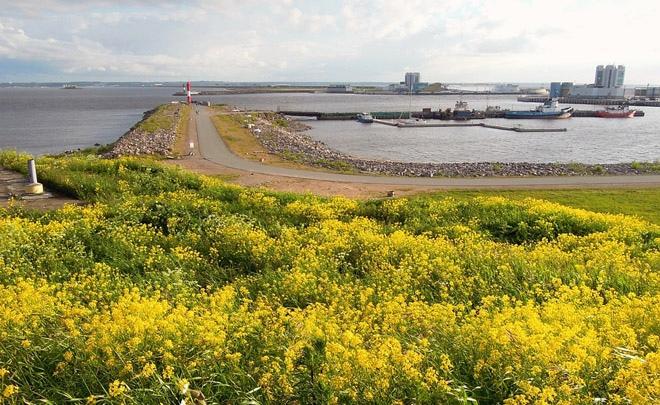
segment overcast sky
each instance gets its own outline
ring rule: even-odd
[[[231,81],[400,81],[405,71],[420,71],[424,82],[543,82],[556,81],[593,82],[595,65],[613,63],[627,65],[626,84],[660,84],[660,44],[657,40],[660,14],[656,0],[615,1],[605,0],[477,0],[321,1],[273,0],[198,0],[170,2],[163,0],[130,1],[126,0],[0,0],[0,82],[93,80],[110,81],[224,80]]]

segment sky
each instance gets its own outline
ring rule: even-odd
[[[329,1],[267,0],[200,0],[178,1],[156,0],[0,0],[0,82],[91,81],[180,81],[184,80],[249,81],[399,82],[406,71],[421,71],[422,81],[458,83],[496,82],[539,83],[554,81],[593,82],[595,65],[616,63],[626,65],[626,84],[660,84],[660,41],[655,41],[660,14],[656,0],[637,0],[630,2],[603,0],[467,0]]]

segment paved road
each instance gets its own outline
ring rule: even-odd
[[[198,112],[195,116],[199,153],[206,160],[231,168],[262,174],[336,182],[371,184],[381,184],[403,186],[431,186],[453,188],[482,188],[505,187],[524,188],[582,187],[634,186],[643,187],[660,187],[660,175],[618,176],[598,176],[524,177],[519,178],[507,177],[459,178],[397,177],[341,174],[286,168],[268,165],[238,157],[230,151],[218,134],[210,118],[211,111],[208,107],[195,106]]]

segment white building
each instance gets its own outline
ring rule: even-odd
[[[575,85],[571,88],[570,92],[570,96],[577,97],[602,98],[621,98],[625,96],[625,89],[622,87],[611,87],[613,88],[598,87],[591,85]]]

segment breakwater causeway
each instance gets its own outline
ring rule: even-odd
[[[268,151],[299,163],[328,169],[397,176],[432,177],[436,176],[453,177],[518,176],[568,176],[591,175],[631,175],[655,173],[660,172],[660,165],[647,163],[591,164],[567,163],[495,162],[429,163],[424,163],[366,159],[355,157],[341,152],[330,147],[324,143],[314,139],[305,133],[310,127],[302,123],[286,117],[289,124],[282,127],[281,121],[272,120],[273,114],[257,114],[256,124],[251,128],[252,133]]]

